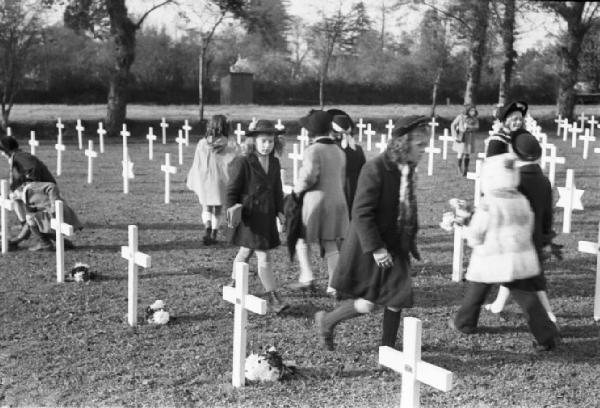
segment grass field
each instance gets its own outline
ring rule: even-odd
[[[299,268],[289,262],[283,246],[275,251],[278,277],[291,308],[281,316],[249,316],[249,350],[273,343],[287,360],[295,360],[301,375],[285,383],[251,385],[239,391],[230,388],[233,306],[222,300],[222,286],[228,283],[236,248],[222,243],[207,248],[201,241],[200,210],[195,195],[184,188],[198,135],[194,134],[173,182],[171,204],[163,205],[163,174],[159,171],[166,151],[176,158],[175,127],[170,127],[168,146],[156,144],[155,161],[147,160],[147,146],[141,133],[130,139],[130,153],[135,164],[129,195],[122,194],[121,167],[121,139],[108,142],[106,153],[96,160],[95,184],[86,185],[87,159],[74,143],[74,129],[69,129],[62,176],[57,179],[65,198],[79,214],[86,228],[75,238],[76,249],[66,253],[67,268],[78,261],[89,263],[99,278],[87,284],[56,284],[54,252],[32,253],[22,250],[0,257],[0,406],[107,406],[390,407],[399,405],[400,376],[377,365],[377,347],[380,339],[381,311],[340,325],[336,333],[336,352],[320,351],[312,326],[314,312],[321,308],[331,309],[335,304],[327,296],[309,297],[292,294],[284,286],[296,280]],[[565,245],[565,261],[547,264],[550,298],[560,322],[563,342],[557,351],[537,355],[531,348],[532,339],[515,304],[507,307],[511,318],[507,323],[482,314],[480,334],[462,337],[446,327],[446,320],[455,313],[465,285],[451,282],[452,237],[437,226],[450,197],[473,198],[473,182],[457,178],[453,154],[444,162],[437,156],[433,177],[426,177],[426,159],[420,165],[418,195],[421,230],[419,240],[423,261],[413,264],[419,273],[415,281],[415,307],[403,313],[423,320],[423,360],[455,372],[455,389],[445,394],[422,385],[422,404],[427,407],[596,407],[600,398],[600,347],[598,327],[592,317],[596,257],[577,252],[577,241],[597,239],[600,205],[598,157],[581,160],[581,146],[574,150],[557,138],[558,154],[567,157],[568,168],[575,168],[576,186],[586,190],[582,200],[586,211],[573,213],[573,232],[556,239]],[[156,299],[164,299],[174,319],[166,326],[127,327],[127,262],[120,257],[120,245],[126,245],[128,224],[138,224],[140,249],[152,256],[152,268],[139,271],[139,313]],[[28,122],[46,121],[58,115],[67,120],[98,117],[99,108],[44,109],[45,116],[35,117],[19,106],[13,119]],[[154,119],[163,115],[182,119],[194,113],[193,107],[134,107],[130,111],[136,120]],[[252,107],[247,115],[240,107],[233,115],[296,119],[306,108],[277,108],[277,116],[267,107]],[[54,142],[44,141],[37,154],[55,171]],[[558,166],[557,186],[564,185],[566,166]],[[249,282],[252,293],[263,291],[255,276]],[[561,231],[562,210],[556,209],[555,230]],[[382,119],[398,108],[382,107]],[[291,178],[290,159],[281,159]],[[8,173],[5,160],[0,162],[0,174]],[[320,286],[324,287],[325,268],[322,264]]]

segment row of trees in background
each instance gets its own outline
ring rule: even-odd
[[[219,80],[240,56],[250,61],[255,73],[255,101],[264,104],[389,103],[431,103],[433,116],[437,102],[449,99],[454,103],[502,103],[513,95],[523,97],[533,103],[558,103],[559,114],[572,117],[575,100],[574,85],[581,80],[597,83],[600,77],[598,38],[600,31],[598,23],[599,4],[591,2],[532,2],[512,0],[381,0],[379,20],[373,19],[362,1],[341,5],[329,14],[322,12],[313,25],[288,14],[286,0],[168,0],[148,2],[148,9],[136,19],[129,14],[124,0],[0,0],[0,84],[2,116],[0,123],[5,129],[13,102],[96,103],[107,100],[107,128],[115,135],[126,117],[127,102],[168,103],[199,103],[199,118],[203,118],[203,103],[218,103]],[[554,13],[567,27],[555,44],[516,55],[514,47],[515,37],[521,28],[516,23],[519,14],[536,10]],[[172,7],[178,11],[180,35],[173,39],[163,30],[143,26],[146,17],[161,7]],[[413,16],[418,9],[423,20],[414,31],[393,36],[389,32],[390,25],[403,23],[390,21],[389,12],[404,9]],[[64,21],[46,27],[44,15],[51,10],[62,10]]]

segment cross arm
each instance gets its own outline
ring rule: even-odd
[[[68,224],[63,223],[59,225],[58,221],[55,219],[51,219],[51,228],[55,230],[60,230],[61,233],[67,236],[72,236],[74,231],[73,230],[73,226]]]
[[[151,265],[151,258],[150,256],[140,252],[135,252],[133,255],[134,263],[145,268],[149,268]],[[128,246],[121,246],[121,254],[122,258],[129,260],[132,258],[132,254]]]
[[[267,302],[263,299],[250,295],[244,296],[244,301],[242,305],[244,308],[254,313],[264,315],[267,311]],[[237,296],[235,288],[230,286],[223,286],[223,299],[231,303],[235,304],[239,304],[241,301]]]
[[[585,241],[579,241],[578,244],[578,251],[580,252],[592,254],[598,254],[600,247],[599,249],[599,244],[595,242]]]

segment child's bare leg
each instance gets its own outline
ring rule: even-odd
[[[553,314],[552,310],[546,291],[536,291],[537,295],[539,299],[547,313],[550,320],[554,323],[556,323],[557,319],[555,315]]]
[[[493,313],[500,313],[503,309],[510,295],[510,290],[505,286],[501,285],[498,292],[497,296],[494,302],[490,304],[485,305],[485,308]]]

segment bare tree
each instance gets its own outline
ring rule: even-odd
[[[8,125],[10,113],[14,104],[14,99],[22,87],[27,70],[31,68],[31,52],[34,46],[42,42],[42,30],[41,17],[44,10],[38,2],[31,0],[12,0],[0,2],[0,75],[1,109],[0,126],[5,132]]]
[[[500,76],[499,87],[498,104],[503,105],[505,104],[510,95],[511,80],[517,54],[514,48],[515,34],[516,0],[492,0],[493,8],[499,24],[500,32],[502,38],[503,58],[502,68]]]
[[[559,47],[559,54],[561,61],[558,74],[559,84],[557,103],[558,113],[564,117],[572,118],[576,101],[575,88],[578,78],[580,63],[579,57],[582,50],[582,45],[586,35],[591,28],[598,22],[599,16],[600,4],[595,2],[578,2],[574,1],[562,2],[557,2],[545,1],[541,6],[547,10],[550,10],[565,21],[567,25],[566,31],[562,36]]]
[[[207,54],[217,28],[228,18],[241,13],[243,2],[242,0],[224,0],[208,1],[188,0],[187,2],[179,1],[180,10],[179,14],[182,24],[180,28],[198,37],[200,44],[200,51],[198,59],[199,75],[198,73],[199,109],[199,119],[201,123],[204,119],[204,91],[206,83],[207,73]]]
[[[451,19],[454,23],[455,28],[459,37],[463,39],[469,51],[469,59],[467,71],[467,78],[464,97],[464,104],[476,104],[476,92],[479,86],[483,61],[485,55],[488,31],[490,10],[489,4],[490,0],[457,0],[446,6],[440,6],[440,2],[435,2],[429,0],[421,2]]]
[[[290,29],[288,33],[288,42],[291,55],[291,65],[292,67],[290,75],[291,79],[294,80],[299,78],[301,74],[303,64],[310,50],[306,34],[306,22],[299,17],[290,17]]]
[[[343,12],[341,2],[335,13],[329,16],[322,12],[319,20],[312,28],[312,35],[320,65],[319,70],[319,102],[322,110],[324,106],[324,85],[326,81],[330,64],[334,51],[347,49],[348,45],[354,42],[355,38],[353,38],[354,30],[351,12]]]

